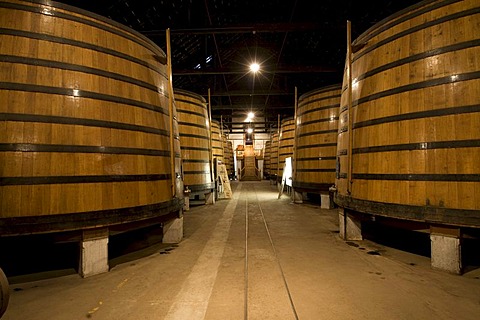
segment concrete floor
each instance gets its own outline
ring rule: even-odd
[[[116,262],[108,273],[84,279],[73,273],[48,279],[11,284],[10,305],[2,320],[130,319],[371,319],[480,319],[480,273],[479,268],[461,276],[448,274],[430,269],[430,258],[388,248],[366,240],[347,243],[338,238],[338,210],[325,210],[314,204],[293,204],[285,194],[278,200],[276,187],[263,182],[234,182],[234,199],[218,201],[215,205],[195,207],[185,213],[184,239],[178,246],[155,245],[148,248],[146,256],[122,263]]]

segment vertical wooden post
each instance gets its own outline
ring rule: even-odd
[[[211,182],[214,182],[214,172],[213,153],[212,133],[212,122],[211,103],[211,95],[210,88],[208,88],[208,103],[209,131],[210,136],[209,137],[209,147],[210,151],[209,158],[210,162]]]
[[[167,75],[169,83],[168,89],[169,95],[169,109],[170,131],[170,153],[171,175],[171,183],[172,197],[175,197],[176,193],[175,182],[176,177],[175,172],[175,160],[174,137],[174,128],[173,123],[174,125],[173,112],[173,101],[174,97],[173,88],[172,67],[171,62],[171,55],[170,34],[170,30],[168,27],[166,30],[166,38],[167,60]]]
[[[280,142],[280,114],[278,114],[277,127],[277,180],[278,182],[279,170],[279,160]]]
[[[222,151],[223,163],[224,164],[226,165],[225,156],[225,149],[223,143],[224,134],[223,129],[223,115],[221,115],[220,124],[220,139],[222,147]],[[226,140],[226,137],[225,138]]]
[[[347,157],[348,155],[348,166],[347,171],[348,179],[347,190],[347,194],[351,194],[352,188],[353,178],[352,180],[353,160],[352,150],[353,148],[353,121],[352,98],[352,59],[351,36],[351,22],[347,20],[347,71],[348,91],[347,95],[348,111],[348,141],[349,139]]]
[[[294,136],[293,145],[293,154],[292,158],[293,164],[293,168],[292,177],[294,181],[295,179],[296,172],[297,170],[296,151],[296,144],[297,138],[296,140],[297,122],[297,117],[298,97],[298,91],[296,86],[295,87],[294,115],[294,131],[293,138]]]

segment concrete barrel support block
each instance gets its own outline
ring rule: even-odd
[[[341,208],[338,210],[339,216],[339,235],[341,239],[345,240],[345,213],[343,208]]]
[[[457,274],[461,274],[462,272],[461,238],[460,229],[458,228],[452,228],[441,226],[431,226],[430,230],[431,250],[431,266],[432,268]]]
[[[183,238],[183,214],[179,217],[168,221],[163,224],[163,243],[180,243]]]
[[[350,212],[343,208],[339,208],[339,236],[344,240],[363,240],[362,232],[361,227],[361,220]]]
[[[324,209],[333,209],[334,207],[334,205],[329,193],[322,193],[320,194],[321,200],[321,208]]]
[[[206,193],[205,196],[205,204],[215,204],[215,193],[213,192],[209,192],[211,193]]]
[[[187,186],[184,191],[183,194],[184,205],[183,208],[184,211],[189,211],[190,207],[190,197],[191,191]]]
[[[189,211],[190,209],[190,200],[189,196],[185,196],[184,199],[184,203],[183,210],[185,211]]]
[[[296,203],[300,204],[303,203],[303,193],[301,192],[295,191],[295,189],[293,189],[292,198],[293,202]]]
[[[82,277],[87,277],[110,271],[109,270],[108,259],[108,247],[109,235],[108,228],[98,228],[100,229],[84,230],[82,235],[82,239],[80,243],[80,253],[79,272]]]

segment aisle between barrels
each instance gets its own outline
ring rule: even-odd
[[[244,319],[246,311],[249,319],[295,319],[295,315],[301,319],[475,319],[479,312],[480,280],[471,274],[460,276],[448,274],[430,269],[430,258],[394,250],[369,241],[345,242],[338,237],[338,214],[336,209],[326,210],[314,203],[292,204],[287,194],[278,199],[278,190],[267,182],[232,182],[234,199],[217,201],[215,205],[193,207],[185,215],[184,240],[178,245],[151,245],[149,255],[118,264],[107,273],[85,279],[73,274],[49,279],[12,284],[10,304],[3,320],[25,319]]]

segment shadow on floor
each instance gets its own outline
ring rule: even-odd
[[[11,284],[21,283],[64,276],[78,273],[80,251],[79,242],[58,242],[50,235],[30,235],[18,237],[0,238],[0,263]],[[131,262],[153,254],[165,254],[174,249],[176,245],[162,243],[163,231],[159,224],[115,235],[110,236],[108,245],[109,255],[109,265],[110,269],[120,264]]]
[[[134,261],[154,254],[168,252],[178,245],[175,245],[162,243],[163,233],[163,229],[158,225],[154,225],[146,227],[112,236],[109,238],[109,263],[110,269],[120,264]]]
[[[28,235],[26,236],[0,238],[0,263],[11,284],[62,276],[77,273],[79,257],[79,247],[77,242],[56,242],[54,238],[50,235]]]
[[[413,231],[394,227],[382,224],[371,222],[362,223],[362,233],[365,239],[369,240],[382,245],[426,257],[430,257],[431,253],[430,242],[430,238],[428,233]]]
[[[369,240],[382,245],[429,258],[431,257],[431,249],[430,234],[425,232],[421,232],[403,229],[372,222],[366,222],[362,224],[362,233],[365,239]],[[462,248],[461,246],[463,271],[464,274],[475,270],[480,269],[480,256],[479,252],[480,244],[480,239],[462,238]]]

